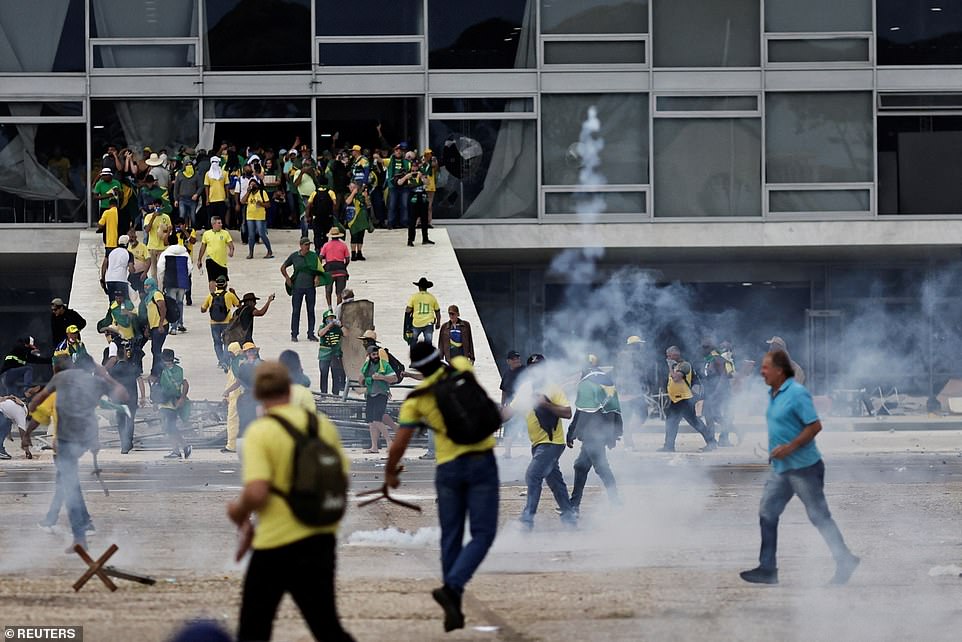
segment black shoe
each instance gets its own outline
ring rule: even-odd
[[[850,554],[847,558],[837,564],[835,574],[829,583],[832,585],[842,585],[846,584],[860,563],[860,558]]]
[[[778,584],[778,574],[777,569],[768,570],[761,567],[757,567],[747,571],[743,571],[739,573],[740,577],[745,581],[750,583],[767,584]]]
[[[192,299],[190,295],[187,295],[185,299],[185,302],[187,306],[192,306]]]
[[[410,247],[414,247],[414,245],[413,241],[408,241],[407,246]]]
[[[120,454],[124,455],[129,454],[129,453],[131,449],[127,448],[129,449],[122,449],[120,452]]]
[[[358,256],[357,252],[353,251],[352,250],[351,256],[351,260],[357,260],[357,256]]]
[[[222,453],[236,453],[236,450],[234,450],[230,449],[225,446],[226,447],[221,448],[220,451]]]
[[[433,245],[436,243],[430,240],[426,239],[422,241],[422,245]]]
[[[4,449],[0,447],[0,460],[11,460],[12,456]]]
[[[658,449],[657,448],[657,452],[675,452],[675,447],[670,447],[664,446]]]
[[[164,456],[164,459],[180,459],[181,455],[179,450],[176,449],[171,451],[171,452]]]
[[[298,338],[297,335],[291,335],[291,341],[294,342],[298,342]]]
[[[366,258],[360,251],[359,253],[358,251],[356,260],[360,261],[364,261],[367,259]]]
[[[432,596],[437,603],[441,606],[445,613],[444,622],[444,626],[445,632],[450,632],[464,627],[464,616],[461,610],[461,597],[452,589],[445,585],[432,591]]]
[[[318,342],[318,337],[314,335],[308,335],[308,341],[314,342]]]
[[[427,225],[428,229],[434,229],[434,226],[432,225]]]
[[[192,448],[190,444],[188,444],[184,447],[183,452],[183,456],[184,460],[188,459],[190,456],[192,452]]]

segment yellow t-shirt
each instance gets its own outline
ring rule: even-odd
[[[435,312],[441,310],[437,300],[433,295],[426,291],[421,291],[411,296],[408,301],[407,306],[413,310],[412,326],[416,328],[422,328],[434,324],[436,319]]]
[[[268,198],[265,191],[260,190],[256,193],[248,192],[247,197],[247,203],[246,216],[247,220],[256,221],[261,221],[266,220],[266,208],[265,204],[269,202]]]
[[[693,395],[691,388],[692,375],[691,366],[686,362],[680,362],[675,366],[675,370],[682,373],[686,376],[681,380],[677,382],[672,379],[669,374],[666,390],[670,400],[674,403],[687,399],[691,399]]]
[[[56,391],[45,399],[33,412],[30,416],[40,425],[48,425],[47,434],[51,438],[56,437],[57,412],[56,411]]]
[[[222,172],[221,180],[212,180],[210,176],[205,173],[204,180],[204,185],[209,188],[209,201],[210,203],[226,201],[226,190],[227,176],[226,172]]]
[[[251,423],[245,434],[242,451],[242,478],[244,484],[254,481],[266,481],[283,493],[288,492],[291,486],[293,470],[294,442],[279,423],[265,415]],[[270,493],[267,503],[258,513],[258,519],[252,546],[255,550],[272,549],[292,543],[317,534],[337,533],[338,524],[316,527],[304,525],[292,513],[285,499],[276,493]],[[318,414],[319,437],[337,451],[342,460],[345,476],[349,474],[349,459],[345,457],[341,446],[339,432],[332,422],[323,414]],[[290,404],[270,408],[270,412],[284,417],[297,429],[306,433],[307,427],[307,411]]]
[[[138,242],[137,246],[128,246],[128,250],[132,255],[136,261],[145,262],[149,261],[149,251],[144,243]]]
[[[154,329],[160,326],[160,314],[157,302],[164,302],[164,295],[157,291],[155,291],[149,303],[147,304],[146,308],[149,328]]]
[[[327,193],[330,198],[332,202],[336,204],[336,193],[332,190],[328,190]],[[316,196],[319,193],[316,189],[315,192],[310,195],[308,199],[308,205],[312,205]]]
[[[532,446],[549,443],[554,444],[564,445],[566,441],[561,418],[558,418],[551,436],[542,428],[534,410],[530,410],[525,417],[529,436]],[[570,406],[570,402],[561,388],[557,386],[551,386],[543,393],[551,403],[561,406]],[[532,394],[530,388],[525,391],[519,391],[511,405],[515,408],[530,404]]]
[[[307,410],[316,411],[317,409],[316,403],[312,393],[307,387],[299,384],[292,384],[290,391],[290,404]]]
[[[125,340],[129,340],[133,339],[134,335],[133,321],[131,318],[131,324],[126,326],[115,322],[112,324],[119,330],[121,337]],[[111,313],[118,308],[123,311],[128,309],[124,306],[120,305],[116,301],[112,301],[109,307]],[[129,312],[135,312],[132,308]],[[118,313],[119,316],[122,313]]]
[[[202,244],[206,245],[206,255],[219,265],[226,268],[228,257],[228,245],[232,243],[232,239],[228,231],[222,229],[219,231],[209,230],[205,231],[201,238]]]
[[[104,227],[103,235],[104,241],[105,248],[116,248],[118,245],[118,213],[117,208],[112,206],[104,210],[97,224]]]
[[[224,297],[224,302],[228,311],[227,317],[222,321],[216,321],[211,318],[210,323],[212,325],[225,325],[230,322],[233,310],[241,305],[237,296],[232,291],[226,290]],[[202,309],[209,312],[211,306],[213,301],[213,294],[208,294],[202,307]]]
[[[421,396],[410,397],[403,402],[399,414],[399,425],[407,429],[415,429],[424,423],[434,431],[436,459],[438,465],[451,461],[467,453],[482,452],[493,449],[496,443],[494,435],[474,444],[457,444],[447,437],[445,423],[433,393],[428,393]],[[451,362],[452,367],[460,371],[473,371],[472,364],[464,357],[454,357]],[[443,370],[439,370],[419,383],[418,388],[423,388],[434,384],[443,374]]]
[[[147,249],[154,251],[163,251],[167,247],[165,243],[165,232],[170,232],[171,228],[171,219],[166,213],[151,213],[145,216],[144,221],[144,227],[151,224],[151,228],[148,234]]]

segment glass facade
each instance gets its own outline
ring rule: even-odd
[[[0,2],[0,118],[7,155],[0,155],[0,176],[23,176],[21,144],[48,158],[47,131],[62,132],[71,168],[96,167],[104,146],[206,147],[229,139],[244,147],[254,139],[277,150],[297,140],[322,151],[356,143],[373,150],[404,142],[417,151],[431,146],[442,167],[434,213],[439,220],[493,221],[514,219],[556,222],[595,202],[613,220],[789,216],[962,215],[959,187],[962,93],[943,70],[962,71],[962,9],[955,4],[909,0],[810,0],[499,0],[469,4],[426,0],[385,0],[348,4],[325,0],[148,0],[133,7],[128,0],[11,0]],[[598,161],[604,188],[579,186],[584,161],[579,136],[590,106],[597,108],[603,145]],[[23,201],[66,202],[50,182],[45,193],[6,189]],[[24,203],[4,220],[68,220],[74,214],[30,215]]]

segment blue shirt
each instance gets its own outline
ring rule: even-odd
[[[794,378],[788,378],[772,396],[766,413],[769,441],[769,452],[779,445],[790,444],[806,427],[819,420],[810,392],[802,385],[795,382]],[[822,458],[813,440],[782,459],[772,459],[771,463],[776,474],[791,470],[803,468],[816,464]]]

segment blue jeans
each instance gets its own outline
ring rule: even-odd
[[[679,425],[682,418],[697,432],[702,435],[708,445],[715,441],[714,435],[710,432],[708,428],[696,415],[695,403],[693,399],[684,399],[677,402],[671,402],[666,409],[665,431],[666,429],[664,447],[670,450],[674,450]]]
[[[189,221],[192,228],[196,228],[196,214],[198,206],[198,202],[193,200],[188,197],[179,199],[178,209],[181,221]]]
[[[432,343],[434,328],[434,324],[430,324],[423,327],[416,327],[412,328],[413,332],[410,344],[412,346],[420,340],[428,343]]]
[[[390,188],[387,219],[388,226],[393,227],[401,226],[406,228],[408,224],[408,210],[409,190],[402,188]]]
[[[599,440],[590,439],[582,443],[581,450],[574,464],[574,480],[571,498],[571,503],[575,511],[579,509],[589,472],[593,466],[596,473],[601,479],[608,493],[609,499],[613,502],[619,501],[615,479],[607,458],[605,443]]]
[[[573,508],[567,490],[558,462],[566,447],[564,444],[552,444],[548,443],[532,446],[532,459],[525,473],[525,479],[527,486],[526,504],[521,516],[521,521],[529,526],[533,525],[534,519],[540,500],[543,482],[547,483],[561,511],[561,517],[563,521],[570,523],[575,520]]]
[[[844,560],[852,555],[831,515],[824,494],[824,464],[821,460],[815,464],[804,468],[791,470],[781,473],[771,472],[765,486],[759,509],[759,518],[761,530],[761,546],[759,560],[760,567],[767,570],[776,570],[777,533],[779,518],[786,506],[793,496],[797,495],[805,507],[808,516],[813,525],[817,528],[829,547],[836,562]]]
[[[152,358],[151,375],[159,376],[163,366],[161,355],[164,343],[167,337],[167,332],[161,327],[150,329],[151,350]]]
[[[437,466],[435,479],[438,511],[441,530],[441,555],[444,584],[460,594],[485,557],[495,538],[498,523],[499,483],[497,464],[492,451],[467,454],[449,462]],[[466,516],[470,521],[471,539],[467,545],[463,545]]]
[[[58,439],[55,463],[58,489],[62,494],[63,500],[66,506],[74,542],[85,542],[85,528],[90,519],[84,500],[79,479],[78,463],[79,457],[88,449],[77,443]]]
[[[292,307],[291,330],[292,337],[297,337],[299,333],[301,310],[302,303],[306,300],[307,306],[308,328],[307,336],[314,336],[315,328],[315,315],[316,289],[312,287],[308,288],[300,288],[296,287],[292,289]]]
[[[268,253],[272,254],[272,248],[267,233],[266,221],[262,220],[253,221],[247,220],[246,222],[248,234],[248,243],[249,251],[252,255],[256,242],[258,236],[263,242]]]
[[[225,352],[225,348],[222,336],[223,331],[228,327],[228,324],[210,324],[211,334],[215,353],[218,361],[218,365],[222,366],[228,363]]]
[[[0,378],[0,394],[8,394],[23,397],[26,389],[31,387],[33,382],[33,368],[29,365],[24,365],[7,370]],[[0,448],[2,448],[2,443],[0,443]]]

